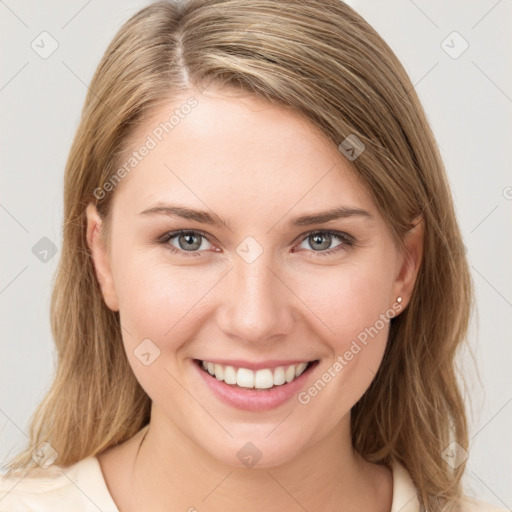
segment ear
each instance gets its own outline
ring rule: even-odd
[[[86,210],[87,224],[87,241],[91,254],[97,278],[101,288],[103,297],[106,304],[112,311],[119,311],[119,307],[115,289],[113,277],[110,265],[109,257],[102,231],[102,220],[97,211],[96,207],[93,203],[89,203]]]
[[[412,294],[423,255],[425,223],[423,217],[417,217],[412,222],[412,226],[406,234],[404,239],[405,253],[401,258],[399,262],[400,266],[398,272],[394,285],[394,293],[393,302],[398,296],[402,297],[401,306],[403,310],[407,305]]]

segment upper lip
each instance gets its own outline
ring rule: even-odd
[[[313,360],[298,359],[294,360],[286,359],[288,360],[270,360],[258,362],[243,360],[240,359],[232,360],[212,358],[212,359],[205,358],[198,361],[204,361],[225,366],[232,366],[236,368],[246,368],[255,371],[261,369],[273,369],[282,366],[287,366],[312,362]]]

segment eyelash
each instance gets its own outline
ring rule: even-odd
[[[305,240],[314,235],[321,234],[328,234],[342,242],[341,244],[333,248],[323,251],[312,251],[321,256],[329,256],[341,250],[347,250],[356,245],[356,240],[351,236],[346,233],[326,230],[316,230],[304,234],[299,243],[301,243]],[[158,238],[157,242],[162,245],[167,244],[170,251],[175,254],[190,256],[200,256],[203,251],[185,251],[178,249],[167,243],[172,239],[184,234],[190,234],[199,235],[206,239],[208,242],[212,243],[207,235],[201,231],[195,230],[177,230],[179,231],[168,232]]]

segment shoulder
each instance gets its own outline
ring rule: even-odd
[[[391,512],[417,512],[421,511],[418,499],[418,490],[414,485],[409,473],[403,465],[395,461],[392,466],[393,470],[393,500]],[[504,508],[497,507],[488,503],[476,499],[466,495],[461,498],[460,505],[461,512],[511,512]]]
[[[46,468],[36,468],[24,473],[15,473],[10,475],[0,474],[0,512],[70,512],[89,512],[101,510],[105,512],[118,512],[106,487],[97,458],[90,456],[68,467],[53,465]]]
[[[507,509],[495,506],[468,496],[464,496],[462,500],[462,507],[463,512],[508,512]]]

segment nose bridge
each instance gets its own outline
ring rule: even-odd
[[[228,278],[227,294],[223,297],[223,314],[220,319],[220,327],[228,334],[253,342],[264,341],[270,337],[288,332],[292,325],[291,316],[290,298],[286,291],[286,287],[276,275],[280,272],[275,269],[272,260],[271,254],[264,251],[256,251],[256,247],[249,242],[249,251],[243,251],[248,248],[241,243],[237,251],[241,257],[235,259],[234,267]]]

